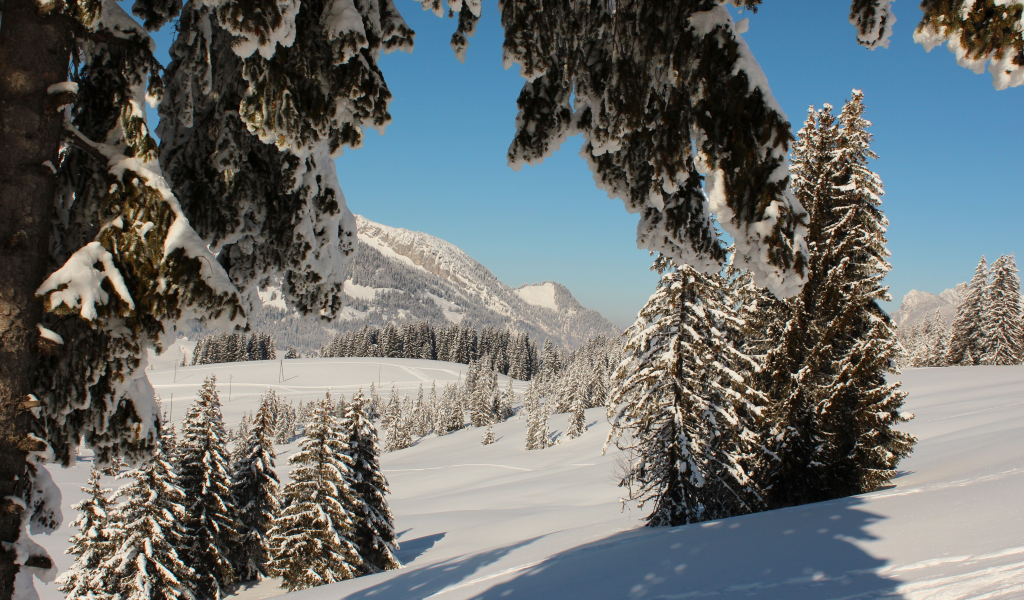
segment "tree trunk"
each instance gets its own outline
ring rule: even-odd
[[[0,25],[0,500],[0,594],[0,600],[10,600],[19,566],[9,544],[18,540],[22,511],[8,497],[22,497],[29,483],[25,460],[30,442],[26,436],[32,418],[25,405],[31,387],[39,337],[37,328],[43,308],[35,292],[46,274],[56,183],[52,168],[43,163],[57,164],[63,117],[57,112],[58,97],[47,94],[48,86],[68,80],[71,39],[70,21],[60,15],[42,16],[35,0],[4,0]],[[50,561],[35,556],[28,561],[35,566],[44,566]]]

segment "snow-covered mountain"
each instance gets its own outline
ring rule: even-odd
[[[540,342],[548,338],[558,344],[574,347],[597,335],[617,336],[622,331],[596,311],[583,307],[563,285],[553,282],[544,282],[514,289],[502,282],[485,267],[452,243],[424,233],[386,226],[357,216],[358,248],[345,289],[345,308],[341,321],[335,325],[337,331],[347,331],[368,324],[380,326],[390,321],[423,320],[438,324],[467,322],[479,327],[507,327],[528,333]],[[260,294],[265,306],[285,308],[276,289],[270,288]],[[274,325],[264,320],[263,329]],[[278,313],[279,317],[288,317],[287,313]]]
[[[951,323],[956,313],[956,309],[966,291],[967,283],[961,283],[953,288],[947,289],[938,295],[928,292],[912,290],[903,297],[900,308],[891,315],[895,324],[902,329],[908,328],[921,324],[926,316],[932,317],[937,309],[943,317],[947,325]]]

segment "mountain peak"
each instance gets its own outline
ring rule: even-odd
[[[549,338],[563,345],[573,347],[597,335],[619,335],[619,329],[596,311],[583,307],[562,284],[549,281],[512,288],[502,282],[485,267],[453,244],[425,233],[379,224],[357,215],[359,250],[353,264],[351,281],[346,284],[347,293],[359,306],[351,320],[376,323],[391,320],[445,320],[458,323],[465,319],[479,326],[507,327],[526,332],[538,340]]]

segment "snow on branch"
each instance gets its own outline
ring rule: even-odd
[[[924,17],[913,35],[915,42],[922,45],[927,52],[944,43],[955,56],[958,64],[978,74],[983,73],[987,65],[992,76],[994,89],[1003,90],[1024,84],[1024,4],[1019,0],[991,0],[984,2],[966,0],[962,2],[940,3],[926,3]]]
[[[858,43],[872,50],[879,47],[888,48],[896,18],[892,11],[891,0],[853,0],[849,21],[857,30]]]
[[[92,321],[97,319],[97,305],[106,305],[109,298],[102,286],[103,281],[109,281],[117,294],[130,310],[134,310],[135,306],[119,270],[114,265],[112,256],[97,240],[89,243],[74,253],[62,267],[49,276],[37,290],[35,294],[46,297],[47,309],[51,311],[59,310],[62,305],[67,312],[78,312],[84,319]]]

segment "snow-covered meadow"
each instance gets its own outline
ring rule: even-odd
[[[383,455],[382,463],[391,485],[390,503],[400,534],[402,569],[296,593],[293,600],[334,600],[338,598],[570,598],[593,599],[658,598],[905,598],[1002,598],[1024,598],[1024,367],[981,367],[910,369],[900,376],[910,395],[905,408],[917,415],[906,427],[920,442],[890,489],[850,498],[678,528],[642,529],[643,511],[619,501],[622,491],[615,486],[616,453],[600,454],[608,429],[603,408],[587,411],[587,434],[544,450],[524,451],[525,420],[514,419],[494,426],[496,444],[481,447],[482,430],[470,429],[439,438],[430,435],[409,449]],[[459,379],[466,365],[407,359],[336,358],[288,360],[282,361],[221,364],[147,371],[157,391],[178,423],[206,375],[216,373],[227,426],[234,428],[268,387],[295,401],[368,389],[372,381],[384,395],[395,385],[402,394]],[[83,456],[76,467],[52,473],[63,491],[65,523],[76,517],[69,506],[81,499],[90,464]],[[63,555],[70,533],[66,526],[51,536],[36,537],[66,569],[73,558]],[[246,600],[282,593],[271,580],[238,592]],[[282,475],[295,444],[276,447]],[[61,595],[52,585],[37,585],[42,600],[57,600]],[[556,435],[565,429],[565,415],[552,416],[552,430]]]

